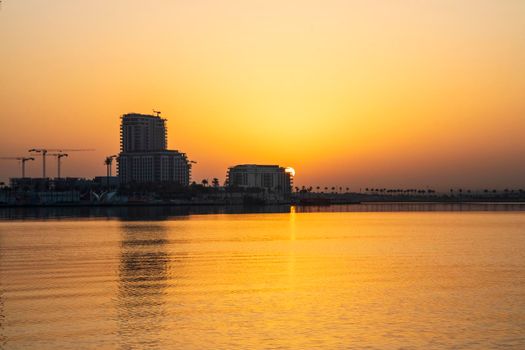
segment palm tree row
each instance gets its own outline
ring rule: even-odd
[[[322,192],[322,186],[316,186],[315,188],[317,193],[347,193],[351,190],[350,189],[349,187],[335,186],[330,187],[326,186]],[[306,187],[308,186],[302,186],[301,188],[297,187],[295,187],[295,191],[297,192],[304,193],[308,193],[313,192],[314,187],[312,186]]]
[[[211,183],[212,185],[212,187],[216,188],[220,187],[220,184],[218,178],[213,178]],[[205,187],[206,187],[210,184],[209,183],[208,179],[203,179],[201,182],[201,184]]]
[[[378,194],[385,194],[396,195],[403,194],[407,195],[411,194],[432,194],[436,193],[436,191],[432,189],[397,189],[377,188],[365,188],[365,192],[367,193]]]
[[[406,189],[394,188],[396,189],[388,188],[367,188],[364,189],[366,194],[383,195],[432,195],[438,193],[433,189],[418,189],[414,188]],[[452,196],[459,195],[483,194],[487,195],[492,194],[492,195],[497,194],[513,195],[517,194],[521,195],[525,194],[525,189],[512,189],[506,188],[502,190],[492,189],[475,190],[459,188],[450,188],[448,193]],[[323,186],[325,187],[317,186],[299,186],[294,187],[296,193],[309,193],[313,192],[318,193],[349,193],[350,191],[349,187],[335,186]],[[211,182],[212,187],[218,188],[220,185],[218,178],[213,178]],[[206,188],[209,184],[208,179],[202,179],[201,184]]]
[[[469,189],[457,188],[458,189],[451,188],[449,191],[451,195],[457,194],[461,195],[464,193],[468,194],[472,194],[473,193],[478,194],[482,193],[486,195],[493,194],[506,194],[504,195],[513,194],[518,194],[522,195],[525,194],[525,190],[523,189],[510,189],[506,188],[502,190],[492,189],[474,190],[474,191]]]

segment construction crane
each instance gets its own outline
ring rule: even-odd
[[[57,178],[60,179],[61,177],[61,158],[65,157],[69,157],[67,153],[52,153],[54,154],[49,154],[47,155],[56,157],[57,161]]]
[[[107,169],[107,185],[109,188],[110,184],[110,178],[112,175],[112,167],[113,159],[117,158],[117,155],[110,155],[105,158],[104,164],[106,165]]]
[[[153,110],[153,113],[156,114],[157,117],[160,117],[161,111],[159,111]]]
[[[42,157],[42,177],[45,178],[46,176],[46,156],[48,152],[57,152],[61,153],[65,152],[69,152],[90,151],[94,151],[94,149],[51,149],[37,148],[33,148],[35,149],[30,149],[29,152],[41,153]]]
[[[0,159],[5,160],[16,160],[20,161],[21,165],[22,174],[22,178],[25,178],[25,163],[28,161],[32,161],[36,159],[33,157],[0,157]]]

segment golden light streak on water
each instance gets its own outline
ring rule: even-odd
[[[76,349],[81,348],[140,348],[229,349],[233,348],[328,349],[366,348],[389,349],[448,349],[525,348],[525,212],[406,212],[302,213],[293,208],[288,214],[198,215],[150,221],[65,219],[61,220],[0,222],[0,348]]]

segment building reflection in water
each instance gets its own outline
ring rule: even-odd
[[[95,218],[118,219],[127,221],[140,220],[159,221],[193,215],[213,214],[274,213],[288,213],[292,210],[290,205],[244,206],[228,206],[217,205],[213,206],[157,206],[85,207],[30,207],[18,208],[0,207],[0,220],[13,219],[54,219]],[[395,203],[381,203],[343,204],[324,206],[294,206],[297,213],[312,212],[394,212],[417,211],[452,211],[456,212],[467,211],[525,211],[525,204],[521,203],[424,203],[413,202]]]
[[[165,318],[165,308],[168,279],[168,269],[170,257],[167,251],[167,227],[161,223],[144,223],[122,222],[121,260],[119,269],[118,312],[119,333],[123,348],[133,348],[158,347],[163,329],[163,322]]]
[[[16,208],[0,207],[0,220],[11,219],[26,219],[30,218],[43,219],[61,219],[84,218],[98,218],[117,219],[129,221],[134,220],[147,220],[151,221],[164,220],[192,215],[213,214],[231,214],[254,213],[285,213],[290,212],[290,205],[242,206],[225,206],[221,205],[207,206],[126,206],[104,207],[32,207]]]

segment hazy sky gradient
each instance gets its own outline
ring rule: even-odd
[[[194,179],[224,177],[227,167],[239,163],[274,163],[296,168],[298,185],[366,187],[525,187],[525,0],[405,0],[239,1],[29,0],[4,0],[0,12],[0,156],[22,155],[32,147],[96,148],[97,152],[72,154],[63,164],[64,176],[91,176],[104,174],[103,157],[119,151],[119,116],[128,112],[149,113],[155,107],[168,119],[170,148],[182,150],[199,163],[194,167]],[[20,175],[17,162],[0,162],[0,180]],[[40,176],[40,159],[29,166],[29,175]],[[48,173],[55,176],[55,161],[50,159]]]

